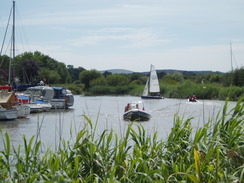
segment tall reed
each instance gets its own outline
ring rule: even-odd
[[[243,117],[244,111],[243,96],[232,110],[228,110],[228,98],[222,110],[216,115],[216,119],[210,120],[203,126],[193,133],[193,129],[191,125],[191,118],[184,120],[175,114],[174,121],[174,125],[169,135],[166,140],[159,139],[156,131],[154,134],[148,135],[146,130],[135,122],[130,124],[127,129],[124,136],[120,138],[113,131],[105,130],[99,136],[95,136],[96,131],[96,127],[88,117],[84,116],[88,123],[77,133],[75,143],[71,143],[63,140],[57,151],[47,150],[44,154],[40,149],[41,145],[40,141],[33,143],[34,137],[27,141],[23,135],[23,146],[13,147],[11,150],[11,144],[8,134],[2,134],[4,147],[0,154],[0,182],[127,182],[192,182],[196,183],[205,182],[242,182],[244,174],[244,121]]]

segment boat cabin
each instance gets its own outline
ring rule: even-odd
[[[34,97],[36,99],[40,99],[45,101],[46,100],[51,100],[54,96],[54,92],[53,88],[44,86],[38,86],[34,87],[31,87],[27,89],[24,93],[25,97],[26,96]]]

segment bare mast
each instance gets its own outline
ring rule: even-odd
[[[12,77],[14,82],[15,74],[15,69],[14,64],[11,63],[14,63],[15,53],[15,1],[13,1],[13,11],[12,9],[13,13],[12,11],[13,19],[12,31],[11,42],[10,55],[9,70],[8,85],[12,84],[11,83],[11,69],[12,71]]]
[[[13,72],[13,82],[16,82],[14,81],[15,77],[15,65],[14,61],[15,57],[15,1],[13,1],[13,31],[12,29],[13,33],[12,31],[13,40],[11,41],[13,41],[12,45],[13,43],[12,47],[13,45],[12,50],[13,48],[13,54],[12,61],[13,63],[12,64],[13,68],[12,66]]]
[[[231,41],[230,43],[230,50],[231,64],[231,70],[233,73],[233,59],[232,46]]]

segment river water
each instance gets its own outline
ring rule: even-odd
[[[200,100],[196,103],[188,103],[186,99],[170,99],[166,98],[161,100],[143,100],[139,97],[127,96],[85,96],[75,95],[74,97],[75,101],[74,106],[67,110],[52,110],[49,112],[31,114],[25,119],[18,119],[11,121],[0,121],[0,128],[3,134],[7,132],[10,138],[12,146],[23,145],[23,136],[29,139],[33,136],[42,141],[46,148],[51,147],[57,147],[61,139],[72,141],[75,137],[79,130],[84,128],[86,121],[83,115],[87,116],[94,126],[96,125],[96,135],[100,134],[105,130],[112,130],[122,138],[130,122],[124,121],[123,118],[124,107],[128,102],[139,101],[143,101],[140,107],[144,106],[145,110],[151,114],[151,119],[146,122],[135,122],[134,125],[141,124],[149,135],[157,131],[158,133],[158,137],[164,139],[169,134],[174,122],[174,116],[177,115],[184,119],[191,117],[193,117],[192,122],[193,129],[200,127],[210,119],[214,121],[217,114],[222,108],[224,104],[224,101],[212,100]],[[236,103],[230,101],[228,109],[232,109]],[[3,148],[2,134],[1,136],[0,149]]]

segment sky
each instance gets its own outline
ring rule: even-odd
[[[16,0],[16,54],[38,51],[60,62],[77,67],[82,67],[88,70],[93,69],[99,70],[118,69],[124,69],[136,72],[142,72],[150,70],[150,64],[153,64],[157,70],[164,69],[171,69],[195,71],[199,71],[203,70],[214,71],[229,72],[232,67],[236,69],[244,66],[244,0],[238,0],[146,0],[43,0],[39,1],[27,0]],[[2,42],[12,4],[12,0],[0,0],[0,41]],[[231,49],[233,56],[231,60]],[[8,53],[7,48],[4,53]]]

